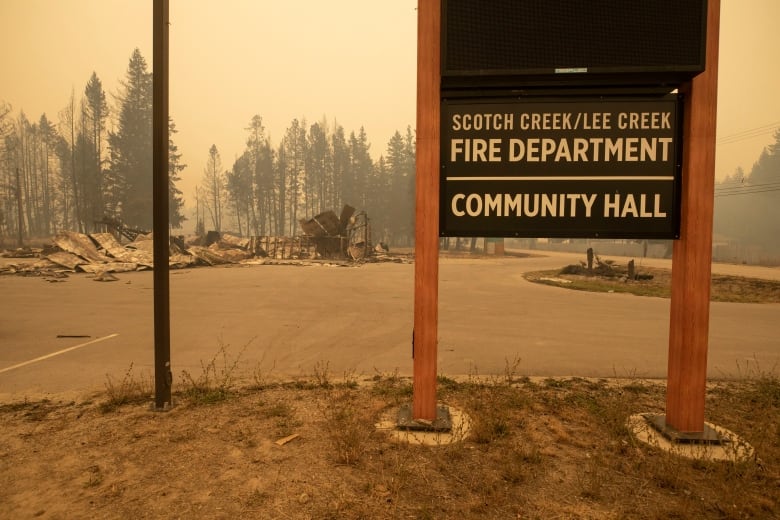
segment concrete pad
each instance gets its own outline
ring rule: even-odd
[[[705,444],[673,442],[668,439],[650,424],[648,417],[654,414],[637,414],[631,416],[628,421],[628,428],[638,440],[646,444],[681,457],[698,460],[736,462],[744,462],[755,458],[755,451],[749,443],[730,430],[710,423],[704,423],[719,434],[722,440],[721,444]]]
[[[461,410],[444,404],[448,409],[452,426],[451,430],[442,432],[433,432],[414,430],[407,430],[398,428],[398,409],[393,409],[382,417],[379,423],[375,424],[376,430],[387,432],[391,440],[395,442],[417,445],[438,446],[451,444],[465,440],[469,434],[471,422],[470,418]]]

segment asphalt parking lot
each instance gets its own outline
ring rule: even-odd
[[[372,263],[357,267],[273,265],[255,265],[171,270],[171,357],[175,386],[184,370],[195,373],[223,349],[236,364],[236,373],[249,379],[257,370],[285,378],[311,374],[317,365],[337,378],[346,373],[369,377],[377,373],[412,373],[411,349],[414,265],[409,263]],[[514,363],[519,375],[664,378],[666,373],[670,300],[619,294],[577,292],[534,284],[523,279],[522,272],[559,267],[575,261],[575,254],[536,252],[538,256],[491,258],[444,258],[440,261],[438,371],[444,375],[501,374]],[[31,277],[1,276],[0,284],[0,400],[55,394],[70,394],[102,389],[108,376],[120,380],[129,369],[137,376],[153,372],[153,293],[152,272],[120,273],[114,282],[96,282],[90,274],[74,274],[55,284]],[[753,370],[771,371],[780,366],[780,304],[711,304],[708,374],[712,377],[740,377]],[[780,269],[715,264],[713,272],[779,279]],[[669,266],[669,260],[645,260],[649,264]]]

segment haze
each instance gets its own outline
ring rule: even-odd
[[[186,164],[180,187],[188,201],[185,211],[189,214],[195,185],[200,181],[210,145],[216,144],[228,168],[244,147],[250,118],[260,114],[273,142],[277,143],[292,119],[337,121],[349,132],[365,126],[375,161],[384,152],[390,136],[415,123],[416,2],[412,0],[314,2],[310,0],[276,2],[249,0],[170,0],[170,111],[178,130],[175,140]],[[5,23],[0,39],[3,50],[0,98],[35,121],[44,112],[52,121],[67,103],[72,89],[80,96],[93,70],[109,93],[117,92],[133,49],[138,47],[148,63],[152,65],[152,2],[133,0],[2,0],[0,16]],[[780,19],[780,3],[775,0],[722,0],[718,121],[717,178],[723,178],[741,167],[748,172],[780,124],[779,74],[775,65],[780,39],[775,23]]]

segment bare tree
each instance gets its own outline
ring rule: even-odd
[[[83,233],[84,229],[81,217],[81,203],[77,176],[76,163],[76,114],[75,91],[72,90],[69,103],[60,113],[60,124],[64,131],[60,131],[61,135],[70,137],[66,141],[68,148],[71,185],[75,221],[79,231]]]
[[[224,205],[225,193],[225,174],[222,169],[221,157],[215,144],[210,147],[206,168],[204,168],[204,175],[202,183],[202,187],[205,197],[204,199],[205,205],[209,212],[214,230],[221,231],[222,223],[222,209]]]
[[[85,141],[91,144],[90,156],[95,163],[88,168],[92,194],[88,203],[93,209],[93,216],[101,218],[105,214],[103,168],[104,163],[103,152],[103,144],[107,118],[109,112],[105,94],[100,80],[94,71],[85,88],[84,109],[84,127],[80,130],[90,138]]]

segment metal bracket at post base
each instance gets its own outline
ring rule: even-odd
[[[399,430],[433,432],[448,432],[452,430],[452,420],[448,406],[438,405],[436,408],[436,418],[432,421],[421,419],[413,419],[412,404],[402,405],[398,413],[397,427]]]
[[[713,428],[704,423],[703,432],[681,432],[668,425],[666,421],[666,415],[662,414],[647,414],[644,417],[648,424],[668,440],[673,443],[680,444],[722,445],[730,442],[728,439],[722,436]]]
[[[162,407],[158,407],[154,402],[150,404],[150,410],[154,412],[167,412],[171,410],[174,406],[172,403],[165,401],[167,402],[164,402]]]

